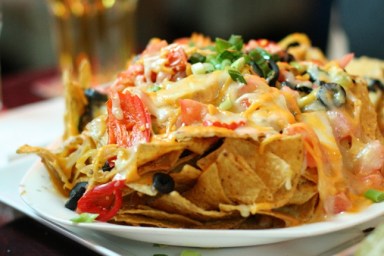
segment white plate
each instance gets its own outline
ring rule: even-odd
[[[182,246],[205,247],[234,247],[266,244],[329,233],[355,226],[371,220],[384,214],[384,203],[374,204],[362,212],[354,214],[341,214],[326,221],[317,223],[288,228],[265,230],[204,230],[161,228],[139,227],[135,227],[105,223],[100,222],[75,224],[69,220],[77,215],[76,213],[65,208],[64,205],[66,199],[58,194],[52,186],[48,174],[44,168],[40,163],[36,163],[27,173],[22,180],[20,186],[20,193],[24,201],[42,217],[58,224],[70,226],[77,226],[84,229],[97,230],[125,238],[141,241],[162,244]]]

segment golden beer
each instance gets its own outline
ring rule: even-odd
[[[54,20],[53,26],[54,26],[55,39],[58,50],[58,57],[61,70],[70,70],[76,75],[78,71],[79,64],[84,58],[88,59],[91,65],[91,70],[94,75],[93,82],[94,84],[107,82],[111,80],[118,71],[124,68],[133,50],[135,41],[135,12],[137,0],[47,0]]]

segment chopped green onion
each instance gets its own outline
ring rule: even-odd
[[[229,60],[232,62],[236,60],[242,56],[243,56],[243,53],[238,51],[228,50],[226,50],[222,52],[217,56],[218,61]]]
[[[228,72],[234,82],[235,81],[245,84],[246,84],[246,81],[242,74],[237,70],[232,69],[228,69]]]
[[[243,47],[243,40],[241,36],[237,35],[231,35],[231,36],[228,41],[232,44],[237,51],[241,51]]]
[[[369,199],[376,203],[384,201],[384,191],[381,191],[373,189],[369,189],[365,192],[364,196]]]
[[[75,223],[90,223],[95,221],[95,220],[98,216],[98,214],[86,213],[82,213],[77,216],[71,219],[70,220]]]
[[[188,60],[188,62],[191,62],[189,63],[194,64],[200,62],[202,63],[206,61],[206,57],[199,53],[193,53]]]
[[[216,38],[215,43],[215,48],[218,53],[221,53],[226,50],[230,48],[231,48],[232,44],[226,40],[220,38]]]
[[[202,254],[196,251],[188,250],[183,250],[180,255],[181,256],[201,256]]]
[[[202,63],[198,62],[200,63],[196,63],[191,66],[191,70],[193,74],[204,74],[209,73],[213,71],[214,71],[214,66],[212,64],[208,63]]]
[[[226,59],[222,61],[220,65],[220,68],[218,69],[225,69],[225,68],[230,66],[231,65],[231,61],[227,59]]]
[[[230,67],[232,68],[240,71],[245,65],[245,59],[246,58],[242,57],[236,60],[236,61],[232,63]]]
[[[160,90],[162,88],[158,85],[154,85],[150,87],[147,89],[149,92],[156,92]]]
[[[227,50],[234,51],[241,51],[243,47],[243,40],[241,36],[237,35],[231,35],[231,36],[228,41],[220,38],[216,38],[215,43],[215,48],[218,53],[221,53]]]

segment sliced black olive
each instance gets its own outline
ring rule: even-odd
[[[329,109],[331,109],[335,107],[340,107],[345,104],[346,100],[346,93],[344,89],[340,84],[334,83],[326,83],[322,85],[321,86],[317,94],[317,97],[320,102]]]
[[[291,89],[296,90],[295,84],[292,83],[287,81],[283,81],[281,84],[282,86],[286,86],[290,88]]]
[[[97,90],[92,88],[89,88],[84,91],[84,93],[85,95],[88,100],[89,101],[102,102],[106,102],[108,99],[107,95],[102,93],[101,92]]]
[[[303,93],[307,94],[311,93],[313,89],[306,84],[300,84],[296,85],[296,90],[301,92],[305,92]]]
[[[269,61],[268,59],[268,65],[271,69],[271,75],[269,75],[266,79],[269,85],[271,86],[275,86],[276,82],[278,79],[280,71],[278,66],[275,61],[274,62],[271,58]]]
[[[295,60],[294,56],[286,51],[283,51],[283,52],[280,57],[280,61],[289,63],[290,62],[295,61]]]
[[[255,61],[251,61],[250,63],[252,68],[255,73],[261,77],[264,77],[263,71],[262,70]]]
[[[76,210],[78,200],[82,197],[86,190],[86,188],[88,184],[87,182],[79,182],[74,186],[70,192],[69,199],[65,204],[65,207],[71,210]]]
[[[87,123],[88,124],[93,118],[93,112],[91,104],[86,104],[88,105],[85,105],[83,114],[80,117],[78,125],[78,130],[79,132],[83,131]]]
[[[376,92],[378,90],[384,90],[384,85],[380,80],[372,78],[367,78],[367,80],[368,90],[372,92]]]
[[[87,88],[89,89],[84,90],[84,94],[88,101],[87,105],[84,107],[84,111],[80,118],[78,125],[78,130],[79,132],[83,131],[86,124],[90,122],[94,117],[94,108],[96,108],[100,106],[105,103],[108,99],[107,95],[104,94],[92,88]]]
[[[114,163],[111,163],[111,162],[107,160],[102,167],[102,171],[105,172],[111,171],[114,167]]]
[[[311,93],[313,89],[305,84],[296,84],[298,85],[288,82],[289,81],[284,81],[280,84],[283,86],[287,86],[292,89],[307,94]]]
[[[266,79],[267,81],[270,86],[275,86],[277,80],[279,76],[279,69],[275,61],[271,60],[266,60],[267,65],[270,70],[268,73],[268,77],[265,77],[265,75],[263,70],[255,61],[251,61],[250,64],[254,72],[261,77],[267,78]],[[267,71],[267,70],[265,71],[266,73]]]
[[[175,183],[172,177],[166,173],[158,172],[153,175],[153,179],[152,183],[154,188],[160,193],[165,193],[163,194],[169,193],[173,191],[175,187]]]

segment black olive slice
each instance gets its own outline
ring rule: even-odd
[[[295,61],[295,57],[291,54],[286,51],[284,51],[281,55],[279,59],[281,62],[285,62],[289,63],[293,61]]]
[[[255,61],[251,61],[250,63],[252,68],[255,73],[261,77],[265,76],[264,75],[263,72],[256,62]]]
[[[89,88],[85,90],[84,93],[86,97],[89,101],[102,102],[106,102],[108,99],[107,95],[102,93],[97,90],[92,88]]]
[[[274,61],[271,59],[267,61],[268,63],[268,65],[271,69],[272,70],[271,75],[268,76],[268,78],[266,78],[267,81],[270,86],[275,86],[276,83],[278,79],[280,71],[278,66],[275,61]]]
[[[366,78],[368,87],[368,90],[372,92],[376,92],[378,90],[384,90],[384,85],[380,80],[372,78]]]
[[[152,183],[154,188],[160,193],[165,193],[163,194],[169,193],[173,191],[175,186],[175,183],[172,177],[166,173],[158,172],[153,175],[153,179]]]
[[[85,193],[88,182],[79,182],[74,186],[70,192],[69,199],[65,204],[65,207],[71,210],[76,210],[78,201],[83,195]]]
[[[109,163],[111,162],[107,160],[102,167],[102,171],[104,172],[108,172],[112,170],[114,167],[114,163]]]
[[[89,88],[84,90],[84,94],[88,101],[89,102],[85,105],[83,114],[80,117],[80,119],[78,125],[78,130],[79,132],[83,131],[87,123],[88,124],[94,117],[94,107],[98,107],[105,103],[108,99],[108,95],[104,94],[93,88]]]
[[[318,99],[323,105],[329,109],[335,108],[336,107],[340,107],[345,104],[346,100],[346,94],[345,90],[340,84],[334,83],[326,83],[322,85],[321,86],[317,94]]]

